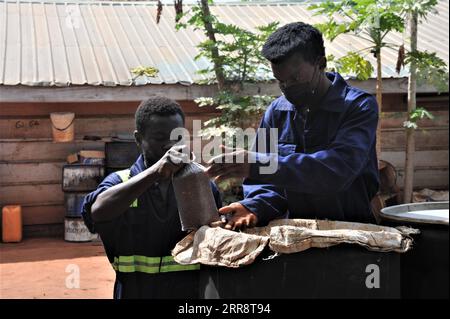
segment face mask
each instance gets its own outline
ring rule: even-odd
[[[287,100],[295,106],[310,105],[314,98],[314,91],[308,83],[299,83],[297,84],[293,84],[285,88],[281,88],[282,92]]]
[[[300,83],[294,83],[288,86],[284,87],[280,87],[282,92],[287,100],[294,105],[297,106],[311,105],[314,101],[315,97],[315,93],[317,89],[318,83],[315,88],[310,87],[315,78],[317,69],[315,69],[310,82],[306,82]]]

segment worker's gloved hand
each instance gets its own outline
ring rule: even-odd
[[[160,180],[169,178],[186,164],[190,161],[190,155],[187,153],[185,151],[187,147],[186,145],[175,145],[169,149],[161,159],[152,166],[158,176],[159,181]]]
[[[254,227],[258,222],[257,216],[240,203],[236,202],[226,206],[219,209],[219,214],[231,216],[227,220],[226,224],[223,226],[225,229],[236,230],[243,229],[247,227]]]
[[[222,145],[221,148],[224,153],[214,157],[208,162],[208,167],[205,172],[210,176],[208,177],[214,178],[215,182],[220,182],[223,180],[230,178],[243,178],[248,177],[250,173],[250,169],[249,156],[251,152],[244,149],[234,149],[226,147]]]

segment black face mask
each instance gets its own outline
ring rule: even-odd
[[[315,94],[314,90],[311,88],[310,84],[306,83],[297,83],[299,84],[294,84],[287,87],[281,88],[281,90],[287,100],[294,105],[297,106],[309,105],[313,101]]]
[[[296,83],[292,84],[286,87],[280,85],[280,88],[286,99],[291,103],[296,106],[306,106],[310,105],[314,102],[315,96],[316,91],[319,83],[313,89],[311,85],[315,78],[316,74],[316,69],[313,74],[310,82]]]

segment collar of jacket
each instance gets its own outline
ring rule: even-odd
[[[140,155],[134,164],[131,166],[130,171],[130,177],[134,176],[140,173],[146,169],[145,162],[144,164],[144,159],[142,154],[140,154]]]

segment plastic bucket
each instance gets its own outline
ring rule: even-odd
[[[56,142],[69,142],[74,140],[74,124],[75,114],[71,112],[56,112],[50,114],[50,118],[52,123],[52,128],[53,140]]]

